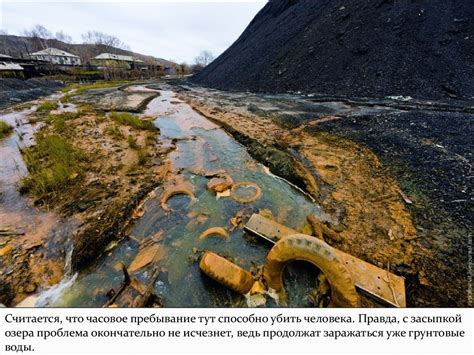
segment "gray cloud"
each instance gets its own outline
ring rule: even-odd
[[[223,1],[217,2],[137,2],[133,1],[125,2],[16,2],[4,1],[1,13],[2,21],[1,26],[11,34],[20,34],[25,28],[29,28],[38,23],[43,25],[54,33],[62,30],[72,36],[75,42],[81,42],[81,34],[89,30],[98,30],[116,36],[129,45],[134,51],[168,59],[191,62],[200,51],[206,49],[218,55],[234,42],[256,14],[265,4],[266,0],[260,0],[241,2]]]

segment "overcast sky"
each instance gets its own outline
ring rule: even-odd
[[[236,0],[232,1],[220,0],[175,0],[114,1],[97,1],[42,1],[0,0],[0,28],[11,34],[20,34],[26,28],[30,28],[36,24],[41,24],[54,33],[61,30],[73,37],[74,42],[81,42],[81,34],[90,30],[96,30],[114,35],[130,46],[133,51],[179,62],[185,61],[191,64],[202,49],[210,50],[216,57],[234,42],[261,8],[266,4],[267,0]]]

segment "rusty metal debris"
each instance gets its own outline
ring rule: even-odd
[[[236,292],[242,294],[247,294],[254,284],[254,278],[250,273],[239,266],[216,254],[211,252],[206,252],[203,256],[200,262],[200,268],[206,275]]]
[[[339,259],[348,269],[357,290],[385,305],[396,307],[406,307],[405,283],[403,278],[339,250],[328,245],[337,255]],[[291,235],[297,234],[299,232],[257,214],[253,214],[245,226],[245,230],[261,237],[273,243],[277,243],[280,240]]]
[[[253,214],[249,220],[244,227],[245,230],[261,237],[273,243],[275,243],[283,237],[297,233],[296,231],[283,225],[273,221],[258,214]]]
[[[206,230],[199,236],[199,240],[202,240],[212,236],[216,236],[220,237],[224,239],[227,239],[229,236],[228,232],[223,228],[221,227],[213,227]]]
[[[243,218],[244,214],[243,210],[239,211],[238,211],[235,216],[230,219],[230,223],[232,226],[230,230],[232,231],[236,229],[237,228],[241,228],[243,225]]]
[[[145,204],[151,199],[156,197],[156,192],[157,191],[153,190],[144,198],[134,210],[132,215],[132,219],[134,220],[140,218],[144,215],[146,211]]]

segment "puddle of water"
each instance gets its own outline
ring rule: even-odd
[[[268,173],[268,169],[256,162],[243,147],[224,131],[194,111],[186,104],[177,101],[171,91],[160,91],[161,95],[150,102],[145,114],[157,116],[156,123],[161,132],[161,140],[176,140],[177,149],[169,155],[174,171],[193,184],[196,200],[190,205],[190,198],[179,195],[172,197],[168,202],[171,212],[166,212],[161,208],[159,198],[162,192],[162,187],[155,191],[158,197],[148,200],[145,205],[145,213],[134,225],[131,232],[133,239],[124,240],[93,268],[79,275],[69,289],[64,291],[61,297],[48,305],[73,307],[102,306],[107,300],[105,295],[112,287],[117,290],[123,279],[119,263],[130,265],[138,253],[138,242],[162,230],[161,241],[167,252],[157,264],[162,270],[155,285],[155,292],[161,296],[165,307],[213,307],[248,306],[245,297],[236,294],[203,275],[199,270],[197,249],[201,252],[207,250],[213,251],[230,258],[239,265],[248,270],[263,263],[271,246],[239,229],[234,229],[227,240],[217,238],[197,239],[202,232],[211,227],[230,228],[229,220],[242,210],[247,216],[262,209],[269,209],[277,221],[294,228],[302,227],[309,213],[320,215],[321,211],[310,199],[285,181]],[[253,203],[242,204],[228,197],[218,198],[206,188],[208,179],[202,176],[199,172],[224,168],[234,181],[251,181],[261,187],[262,197]],[[153,273],[153,265],[135,271],[132,276],[148,284]],[[308,301],[302,296],[308,287],[308,284],[299,286],[297,297],[293,297],[290,306],[306,306]],[[277,306],[275,301],[267,296],[267,306]],[[314,277],[306,277],[310,289],[314,284]],[[204,218],[190,218],[197,215]]]

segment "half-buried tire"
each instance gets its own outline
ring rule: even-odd
[[[359,299],[350,273],[338,257],[334,249],[323,241],[313,237],[301,234],[295,234],[284,238],[276,243],[267,256],[264,268],[264,278],[269,288],[275,289],[277,291],[284,291],[283,278],[283,273],[286,265],[293,261],[306,261],[316,266],[325,274],[331,287],[331,301],[329,306],[336,307],[357,307],[359,304]]]

